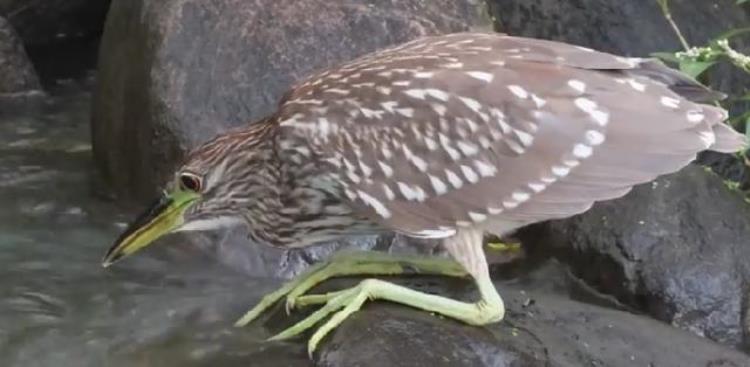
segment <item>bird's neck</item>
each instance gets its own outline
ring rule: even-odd
[[[316,158],[316,154],[302,141],[291,138],[277,136],[274,144],[276,164],[268,165],[279,170],[274,174],[279,178],[278,187],[278,200],[267,224],[273,227],[258,234],[259,240],[281,247],[301,247],[338,239],[346,236],[374,234],[382,231],[378,225],[362,217],[358,217],[349,205],[343,199],[342,189],[331,165]]]

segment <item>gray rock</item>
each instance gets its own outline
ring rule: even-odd
[[[49,43],[65,38],[79,38],[97,36],[101,31],[110,0],[49,0],[39,1],[17,0],[0,0],[0,16],[6,17],[18,32],[26,45],[35,46]]]
[[[0,17],[0,97],[4,97],[26,93],[33,91],[37,91],[41,89],[39,80],[35,71],[27,56],[23,46],[17,35],[10,25],[4,18]]]
[[[305,0],[204,2],[195,0],[142,1],[120,0],[112,3],[102,42],[92,121],[94,152],[97,165],[118,196],[144,199],[155,193],[186,151],[229,127],[251,122],[273,111],[278,100],[291,84],[312,72],[386,46],[403,42],[423,35],[465,30],[475,26],[489,25],[489,18],[483,17],[483,6],[480,0],[398,1],[350,0],[343,1]]]
[[[330,367],[345,366],[367,367],[372,366],[521,366],[525,367],[546,366],[572,367],[589,366],[654,366],[665,367],[748,366],[750,358],[741,353],[643,316],[575,301],[559,293],[546,289],[551,276],[564,277],[564,269],[554,266],[537,280],[521,279],[496,284],[506,303],[508,312],[505,320],[499,324],[483,327],[473,327],[406,307],[385,302],[371,302],[361,311],[351,316],[325,340],[316,356],[317,365]],[[453,281],[425,279],[402,281],[408,286],[466,300],[475,299],[475,294],[467,291],[467,282]]]
[[[312,72],[375,50],[425,35],[465,30],[491,24],[480,0],[398,1],[350,0],[344,1],[310,0],[251,1],[237,0],[210,2],[191,0],[146,1],[119,0],[113,2],[102,41],[92,120],[94,158],[104,180],[120,198],[144,200],[156,194],[187,151],[229,127],[251,122],[273,111],[278,100],[293,82]],[[192,237],[188,239],[235,267],[255,275],[288,275],[297,273],[311,262],[343,246],[370,248],[392,242],[374,237],[320,246],[310,250],[286,252],[247,244],[244,233],[238,232]]]
[[[575,274],[602,292],[612,295],[625,305],[644,311],[661,320],[727,345],[740,346],[747,343],[747,289],[750,278],[750,251],[747,236],[750,231],[750,206],[743,201],[742,194],[726,187],[719,177],[698,166],[691,166],[680,172],[637,187],[622,199],[598,203],[586,213],[565,220],[553,221],[533,226],[524,230],[521,236],[532,254],[554,255],[570,264]]]
[[[633,0],[627,1],[605,0],[487,0],[494,20],[496,29],[508,34],[563,41],[627,56],[648,57],[655,52],[670,52],[683,50],[679,41],[655,0]],[[743,28],[750,24],[750,15],[732,0],[699,1],[687,0],[670,0],[669,5],[673,17],[690,45],[699,46],[730,30]],[[743,96],[750,81],[749,75],[724,62],[712,68],[703,79],[715,89],[737,97]],[[701,162],[711,166],[722,175],[737,181],[750,188],[750,176],[741,161],[725,154],[706,152],[700,156]],[[730,112],[733,116],[750,110],[750,102],[739,101],[731,103]],[[731,42],[734,48],[747,51],[750,47],[746,37],[738,37]]]

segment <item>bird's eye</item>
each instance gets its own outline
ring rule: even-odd
[[[181,173],[179,179],[180,187],[184,190],[192,191],[197,193],[201,191],[202,187],[202,182],[201,178],[194,174],[190,173]]]

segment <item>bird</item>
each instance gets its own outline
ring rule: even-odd
[[[382,253],[340,253],[267,295],[235,324],[246,325],[284,297],[288,309],[317,304],[321,308],[270,339],[290,338],[323,322],[306,342],[311,356],[323,338],[371,299],[395,302],[477,326],[501,322],[506,314],[503,301],[491,278],[483,247],[484,235],[504,236],[530,224],[577,215],[588,210],[594,203],[622,197],[635,186],[684,168],[704,150],[731,153],[747,148],[746,138],[725,122],[729,114],[715,102],[726,97],[654,58],[625,57],[564,42],[489,32],[469,31],[426,36],[377,50],[313,73],[296,83],[281,97],[276,110],[261,119],[221,133],[191,151],[165,185],[164,193],[117,238],[101,262],[105,267],[145,247],[168,233],[245,226],[250,241],[291,250],[352,236],[388,233],[438,241],[448,256],[439,258],[405,257]],[[469,277],[477,288],[478,300],[464,301],[418,291],[381,279],[385,275],[402,274],[407,267],[428,274]],[[322,294],[305,294],[319,282],[340,275],[358,275],[364,278],[353,287]]]

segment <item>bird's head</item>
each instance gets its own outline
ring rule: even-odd
[[[146,247],[164,235],[179,231],[209,230],[241,224],[250,224],[254,206],[264,206],[264,197],[270,196],[269,189],[275,187],[273,181],[275,176],[269,173],[269,160],[272,153],[267,144],[263,144],[266,137],[255,129],[245,131],[227,133],[199,147],[190,153],[185,162],[174,174],[167,184],[161,196],[150,205],[147,210],[137,217],[117,239],[107,252],[101,264],[105,267]]]

